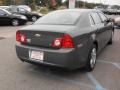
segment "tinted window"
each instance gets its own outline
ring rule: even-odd
[[[18,9],[13,7],[14,8],[10,8],[9,11],[12,12],[18,12]]]
[[[103,21],[107,20],[107,17],[101,13],[99,13],[100,16],[102,20]]]
[[[71,11],[55,11],[53,12],[48,14],[39,19],[35,24],[51,24],[64,25],[72,25],[76,23],[77,21],[78,19],[79,21],[80,13],[81,12]]]
[[[19,12],[24,13],[25,13],[27,12],[28,11],[22,8],[19,8]]]
[[[91,15],[95,23],[96,24],[100,24],[101,22],[101,20],[98,14],[96,13],[91,13]]]
[[[1,16],[7,14],[2,10],[0,10],[0,14]]]

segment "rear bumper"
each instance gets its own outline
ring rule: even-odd
[[[53,66],[60,67],[68,69],[75,69],[81,67],[79,66],[83,66],[77,63],[79,62],[75,52],[75,49],[74,48],[70,49],[65,49],[53,50],[49,49],[39,48],[28,46],[20,45],[16,45],[16,51],[18,58],[22,60],[23,61],[31,63],[35,63],[40,64]],[[44,53],[44,60],[42,61],[31,60],[29,57],[29,51],[32,50],[43,51]]]

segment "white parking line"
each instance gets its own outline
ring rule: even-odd
[[[61,80],[65,82],[67,82],[78,86],[78,87],[82,86],[90,88],[93,90],[109,90],[105,88],[100,84],[100,82],[96,80],[96,79],[91,73],[87,73],[88,78],[91,80],[94,85],[93,86],[91,85],[85,84],[87,83],[82,83],[82,82],[71,79],[66,78],[58,75],[56,75],[52,73],[51,72],[49,69],[42,71],[38,72],[36,69],[32,68],[28,70],[39,73],[50,77],[53,78]],[[98,60],[98,62],[103,63],[112,64],[113,65],[119,69],[120,69],[120,63],[117,63],[103,60]],[[94,86],[95,84],[95,88]]]
[[[91,73],[87,73],[87,75],[89,78],[93,83],[96,87],[95,90],[108,90],[104,88],[94,77]]]
[[[113,63],[113,65],[114,65],[119,69],[120,69],[120,65],[116,63]]]
[[[114,65],[116,68],[120,69],[120,63],[112,62],[104,60],[98,60],[98,62],[110,64]]]

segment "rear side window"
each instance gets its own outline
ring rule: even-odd
[[[11,7],[10,9],[9,7],[9,11],[15,13],[16,13],[18,12],[17,8]]]
[[[99,14],[102,20],[103,21],[107,20],[107,18],[104,14],[100,13]]]
[[[90,24],[92,25],[95,25],[95,23],[91,15],[89,16],[90,20]]]
[[[24,9],[22,8],[21,8],[19,8],[19,12],[24,13],[28,12]]]
[[[2,16],[6,14],[3,10],[0,10],[0,16]]]
[[[101,22],[101,20],[98,14],[96,13],[91,13],[91,15],[95,23],[96,24],[100,24]]]

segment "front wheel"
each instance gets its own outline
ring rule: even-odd
[[[88,60],[86,66],[85,67],[86,71],[92,71],[94,69],[96,62],[97,56],[97,52],[96,45],[93,45],[90,51],[88,56]]]
[[[32,20],[33,22],[37,21],[37,17],[36,16],[32,16]]]
[[[19,20],[15,19],[12,20],[12,25],[14,26],[18,26],[19,24]]]

